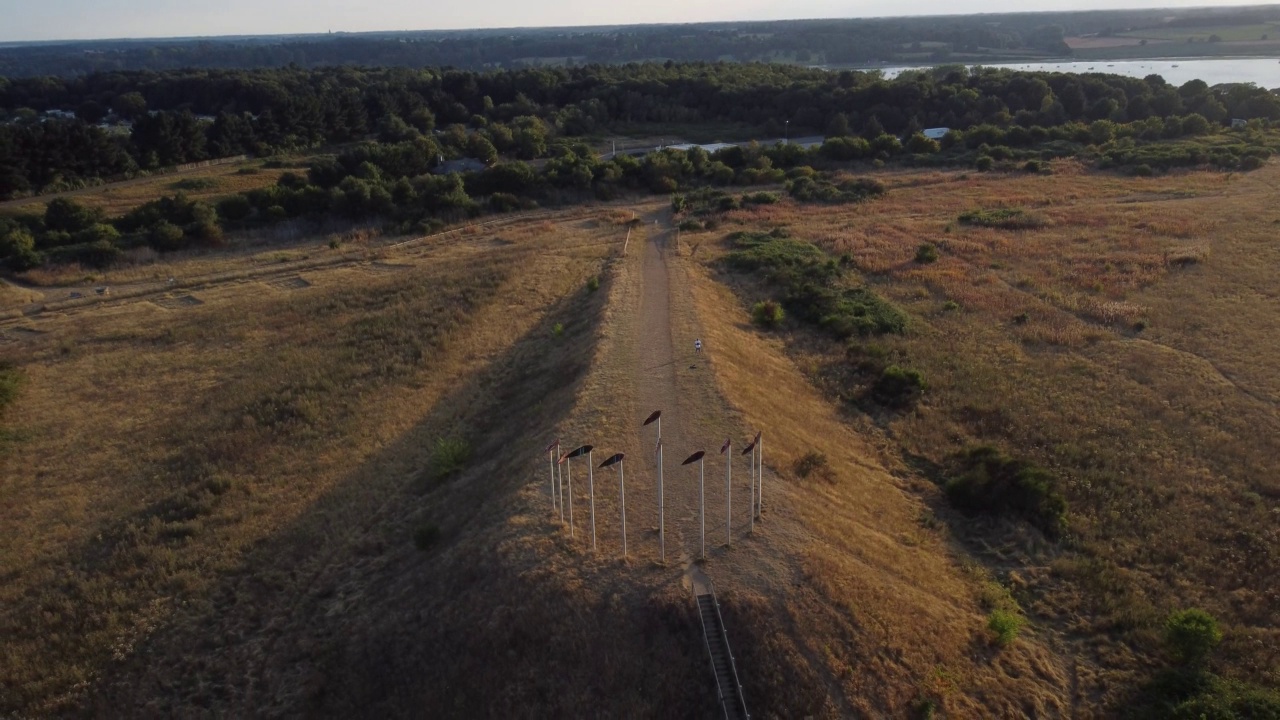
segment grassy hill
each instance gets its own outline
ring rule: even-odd
[[[180,256],[94,278],[119,290],[0,321],[6,393],[0,449],[1,588],[0,713],[24,715],[239,715],[509,717],[583,716],[705,717],[717,708],[686,579],[694,564],[716,581],[749,707],[759,717],[1169,716],[1180,703],[1272,702],[1280,681],[1275,468],[1280,373],[1272,357],[1277,165],[1246,174],[1189,171],[1142,179],[1088,171],[1064,159],[1042,174],[912,170],[875,172],[886,193],[853,205],[821,205],[780,198],[716,212],[716,229],[681,233],[665,199],[512,217],[395,247],[377,237],[330,246],[325,236],[278,250]],[[611,470],[594,473],[599,551],[589,546],[585,464],[574,465],[575,536],[550,508],[545,445],[554,438],[627,454],[629,557],[621,559],[618,484]],[[734,468],[733,525],[725,527],[721,443],[765,429],[765,516],[750,529],[744,460]],[[1164,637],[1169,614],[1196,606],[1216,616],[1224,639],[1193,668]],[[658,561],[651,436],[638,423],[658,405],[665,410],[667,562]],[[694,449],[707,449],[708,559],[697,561],[696,475],[676,464]],[[902,318],[865,337],[837,316],[869,311]],[[778,299],[786,313],[776,328],[752,324],[755,303]],[[53,288],[5,294],[7,310]],[[1172,687],[1166,666],[1201,684]]]

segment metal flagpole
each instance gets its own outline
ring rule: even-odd
[[[571,464],[566,461],[567,467],[569,499],[569,513],[571,534],[571,538],[575,536],[575,531],[573,513],[573,501],[571,471]],[[585,455],[589,456],[593,448],[593,445],[584,445],[569,453],[565,456],[567,460]],[[594,504],[594,500],[592,496],[592,508]],[[589,468],[589,478],[592,476]],[[592,510],[593,519],[594,517],[594,511]]]
[[[756,452],[759,439],[759,434],[743,449],[742,454],[745,455],[749,452],[751,455],[750,467],[751,475],[751,532],[754,533],[754,524],[756,517],[757,484],[756,461]]]
[[[706,556],[705,547],[705,497],[704,464],[702,458],[699,458],[700,492],[700,528],[701,550],[701,556],[704,560]]]
[[[705,455],[705,451],[697,451],[683,462],[682,465],[689,465],[695,462],[699,463],[699,487],[701,531],[700,535],[701,541],[701,557],[705,560],[705,515],[704,472],[703,459]]]
[[[593,473],[592,454],[588,450],[589,489],[590,497],[590,510],[592,543],[592,548],[593,552],[597,550],[596,535],[596,531],[594,507],[594,490]]]
[[[622,554],[624,558],[627,556],[626,531],[625,496],[625,473],[623,461],[619,458],[618,466],[620,482],[621,510],[622,540]]]
[[[724,454],[726,458],[726,521],[727,545],[731,544],[732,540],[731,521],[731,460],[732,456],[731,443],[731,439],[727,438],[721,450],[721,454]]]
[[[642,424],[647,425],[657,422],[657,437],[655,447],[657,470],[657,484],[659,519],[660,559],[665,564],[664,500],[663,493],[663,456],[661,436],[661,410],[656,410]]]
[[[616,465],[619,473],[620,486],[622,529],[622,555],[625,559],[627,555],[625,511],[625,476],[623,468],[624,453],[617,453],[605,461],[600,467],[603,468]]]
[[[560,443],[558,438],[546,448],[549,455],[549,461],[551,497],[553,504],[553,510],[557,509],[556,472],[556,457],[555,453]]]
[[[663,449],[660,441],[657,447],[658,477],[659,515],[660,561],[665,564],[665,536],[664,513],[663,478]]]
[[[758,503],[757,510],[760,518],[762,519],[763,503],[763,447],[762,430],[758,435],[757,446],[759,455],[758,478]]]

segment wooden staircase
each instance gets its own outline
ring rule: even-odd
[[[704,639],[708,650],[716,680],[719,700],[726,720],[750,720],[735,665],[734,658],[731,652],[722,616],[713,588],[695,588],[695,597],[702,623]]]

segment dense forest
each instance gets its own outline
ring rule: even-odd
[[[533,67],[549,64],[610,64],[650,61],[776,61],[844,65],[902,61],[992,60],[1002,57],[1057,57],[1071,54],[1063,37],[1190,23],[1249,24],[1280,20],[1280,6],[1246,8],[1129,10],[900,18],[846,19],[572,28],[399,32],[302,36],[100,41],[18,44],[0,48],[0,76],[78,75],[129,70],[159,71],[186,68],[246,69],[285,66],[314,67],[344,65],[485,69]]]
[[[784,184],[800,201],[837,201],[848,192],[831,173],[863,164],[945,164],[1040,171],[1044,160],[1067,156],[1089,157],[1099,165],[1144,174],[1181,166],[1205,165],[1246,170],[1256,168],[1276,149],[1266,128],[1280,119],[1280,95],[1249,85],[1210,87],[1200,80],[1175,87],[1158,78],[1032,73],[950,67],[907,73],[889,82],[874,73],[814,71],[791,66],[669,63],[519,71],[300,69],[101,74],[72,80],[24,79],[4,83],[0,103],[19,109],[15,121],[0,127],[0,195],[13,197],[172,164],[245,153],[263,156],[285,150],[332,147],[304,171],[286,174],[275,186],[223,199],[215,208],[179,196],[158,200],[119,218],[107,218],[62,199],[49,204],[45,214],[0,221],[0,255],[15,270],[49,261],[107,265],[129,247],[148,245],[160,251],[221,242],[224,231],[300,218],[336,217],[384,222],[394,233],[423,232],[460,217],[639,192],[674,193],[715,186]],[[788,122],[792,131],[822,133],[826,141],[811,150],[792,144],[734,146],[712,154],[699,149],[602,158],[585,141],[618,123],[746,124],[772,135]],[[114,135],[88,123],[109,114],[132,119],[132,132]],[[478,172],[436,174],[443,159],[466,157],[477,161]],[[75,107],[79,118],[37,120],[36,108]],[[929,127],[952,128],[939,141],[922,134]],[[1228,131],[1232,119],[1246,119],[1246,126]],[[1226,140],[1209,144],[1198,139],[1212,135]]]
[[[796,133],[875,138],[884,133],[906,137],[926,127],[968,128],[984,124],[1005,128],[1055,127],[1078,121],[1130,122],[1195,114],[1219,125],[1233,118],[1280,120],[1280,96],[1246,84],[1213,88],[1197,80],[1175,88],[1156,76],[1140,79],[1106,75],[1035,74],[947,67],[886,81],[874,73],[821,71],[781,65],[681,64],[669,63],[510,71],[303,69],[106,73],[65,80],[56,78],[0,79],[0,107],[11,120],[0,127],[0,199],[74,187],[166,166],[242,154],[266,155],[376,137],[385,142],[417,141],[424,171],[443,158],[472,157],[492,164],[500,155],[529,160],[547,156],[554,138],[579,138],[602,134],[615,125],[732,123],[757,128],[762,135],[778,136],[785,124]],[[94,124],[108,117],[131,123],[131,130],[117,133]],[[76,117],[54,118],[40,115],[49,109],[74,109]]]

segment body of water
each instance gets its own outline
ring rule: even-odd
[[[1190,80],[1201,79],[1211,86],[1216,84],[1250,82],[1269,89],[1280,88],[1280,58],[1213,58],[1211,59],[1100,61],[1081,61],[1034,63],[982,64],[988,67],[1000,67],[1023,71],[1081,73],[1097,72],[1124,75],[1142,78],[1156,73],[1173,85],[1181,85]],[[907,70],[919,70],[921,66],[912,67],[897,66],[880,68],[889,79]]]

